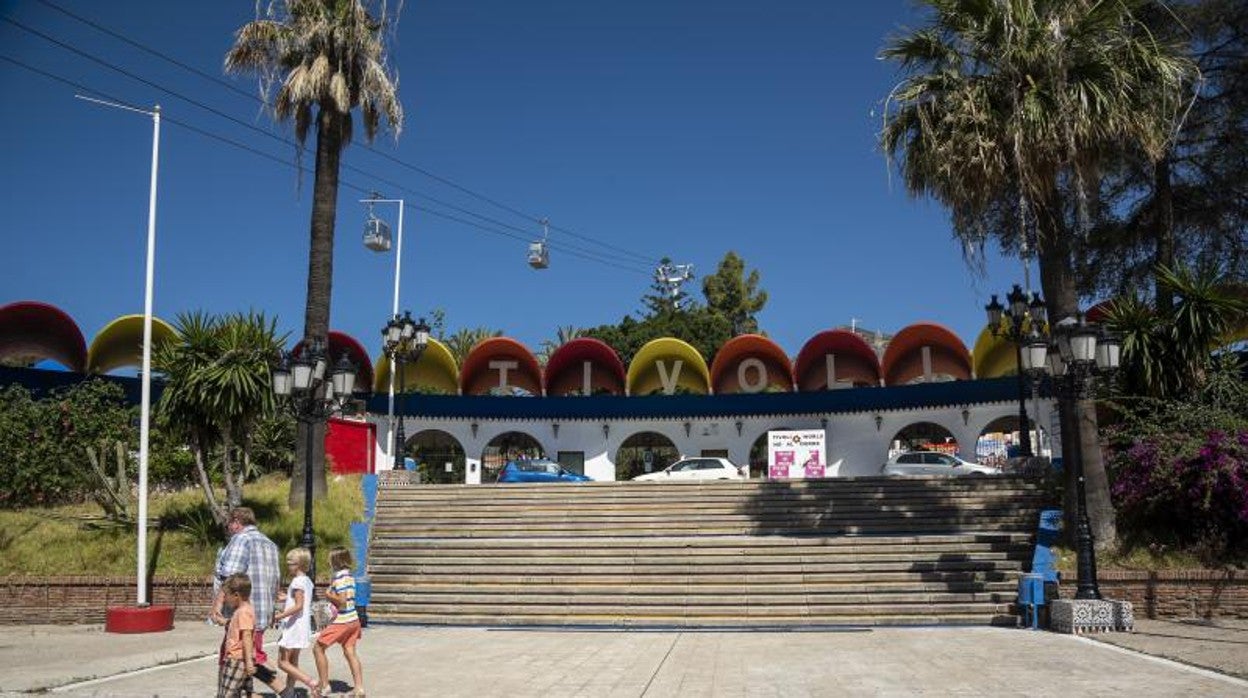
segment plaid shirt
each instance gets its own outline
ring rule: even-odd
[[[249,576],[252,586],[250,601],[255,610],[257,631],[271,626],[280,579],[279,555],[277,546],[254,526],[247,526],[232,537],[228,545],[218,558],[215,574],[218,581],[224,581],[230,574],[243,573]]]

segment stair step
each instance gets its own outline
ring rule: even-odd
[[[373,618],[378,623],[459,626],[506,626],[626,628],[757,628],[921,626],[947,626],[952,625],[983,626],[988,625],[1014,627],[1018,626],[1018,617],[1011,613],[960,613],[872,615],[824,617],[803,615],[756,617],[735,615],[686,617],[682,615],[635,617],[631,616],[587,615],[570,616],[554,614],[519,613],[503,615],[448,615],[406,611],[391,611]]]
[[[740,627],[915,624],[1015,624],[1016,584],[1030,558],[1037,514],[1049,496],[1033,482],[1014,478],[957,479],[864,477],[821,481],[676,483],[584,483],[572,485],[382,486],[368,567],[372,586],[370,616],[380,622],[456,625],[534,625],[613,627]]]

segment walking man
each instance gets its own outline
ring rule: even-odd
[[[267,666],[267,656],[263,648],[264,631],[272,624],[275,603],[280,581],[279,552],[275,543],[257,529],[254,511],[247,507],[237,507],[231,510],[226,526],[231,539],[218,558],[215,570],[215,579],[218,590],[215,596],[211,618],[217,624],[226,624],[229,619],[225,605],[226,591],[222,585],[233,574],[246,574],[251,581],[250,602],[255,614],[254,634],[254,656],[255,676],[281,695],[285,689],[284,682],[279,680],[276,673]]]

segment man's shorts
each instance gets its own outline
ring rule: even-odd
[[[337,643],[347,647],[353,646],[360,639],[362,632],[360,622],[356,620],[348,623],[334,623],[320,631],[317,640],[319,645],[327,647]]]

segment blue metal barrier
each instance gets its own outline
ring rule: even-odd
[[[1060,580],[1060,575],[1056,568],[1052,546],[1058,542],[1062,527],[1062,511],[1058,509],[1044,509],[1040,514],[1035,548],[1033,554],[1030,573],[1024,574],[1020,580],[1018,592],[1018,606],[1022,609],[1024,625],[1033,629],[1038,629],[1042,626],[1040,618],[1042,609],[1047,603],[1048,594],[1046,586],[1050,584],[1056,585]]]
[[[355,563],[356,594],[355,599],[362,625],[368,627],[367,609],[371,596],[371,581],[367,576],[367,564],[372,523],[375,515],[378,490],[377,476],[373,474],[363,475],[361,482],[361,490],[364,502],[363,521],[350,523],[350,536]]]
[[[1041,607],[1045,605],[1045,593],[1043,576],[1039,574],[1029,573],[1023,575],[1019,582],[1018,605],[1023,611],[1023,618],[1024,626],[1033,629],[1040,629],[1039,615]]]

